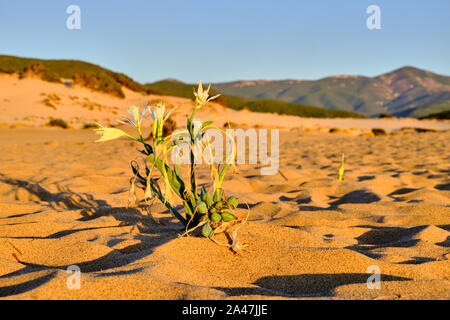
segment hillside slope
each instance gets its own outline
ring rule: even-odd
[[[63,83],[69,86],[77,85],[108,94],[121,98],[125,98],[124,87],[132,91],[147,94],[157,94],[188,98],[193,98],[193,86],[174,80],[167,80],[145,85],[137,82],[124,74],[111,71],[97,65],[77,60],[48,60],[0,55],[0,74],[18,74],[20,79],[31,77],[38,77],[43,80],[58,83]],[[338,118],[360,118],[365,116],[351,112],[339,110],[330,110],[305,104],[296,104],[283,102],[275,100],[262,100],[245,98],[222,94],[218,102],[225,106],[236,110],[247,109],[252,111],[267,112],[300,116],[305,117]]]
[[[411,67],[404,67],[397,70],[375,77],[353,76],[333,76],[314,81],[291,80],[275,81],[266,80],[260,81],[241,81],[213,84],[214,88],[227,94],[253,98],[275,99],[288,102],[309,104],[330,109],[341,109],[364,114],[368,116],[374,116],[384,112],[398,116],[423,116],[430,113],[443,110],[436,110],[436,104],[440,108],[446,108],[445,101],[450,101],[450,77]],[[434,105],[434,109],[426,110],[430,105]]]
[[[76,60],[49,60],[0,55],[0,73],[18,74],[20,78],[25,78],[31,76],[37,76],[46,81],[70,84],[76,84],[98,91],[104,92],[121,98],[125,97],[122,86],[134,91],[150,93],[147,88],[124,74],[111,71],[94,64]]]
[[[342,110],[331,110],[310,105],[297,103],[291,103],[273,99],[268,99],[248,98],[222,94],[216,101],[226,107],[237,110],[245,109],[256,112],[267,112],[305,117],[322,118],[366,118],[363,115],[353,112]],[[191,84],[186,84],[182,82],[174,80],[164,80],[153,83],[146,84],[147,88],[152,92],[161,94],[188,98],[192,98],[193,88],[197,85]],[[211,94],[218,94],[222,92],[211,88]]]

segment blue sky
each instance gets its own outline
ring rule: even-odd
[[[1,0],[0,5],[0,54],[18,55],[28,57],[84,60],[124,73],[141,82],[149,82],[167,78],[175,78],[188,82],[214,82],[248,79],[316,79],[336,74],[358,74],[373,76],[407,65],[411,65],[450,76],[450,0],[370,0],[323,0],[319,1],[283,0],[160,0],[156,1],[148,0],[69,0],[12,1]],[[66,25],[66,8],[73,3],[81,8],[81,30],[67,30]],[[366,26],[367,16],[366,9],[371,3],[381,7],[381,30],[369,30]]]

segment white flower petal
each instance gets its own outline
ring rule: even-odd
[[[115,119],[116,121],[122,124],[127,125],[132,125],[128,119],[127,119],[124,121],[117,119]]]

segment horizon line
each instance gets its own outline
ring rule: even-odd
[[[374,76],[370,76],[359,74],[334,74],[318,78],[310,79],[306,78],[302,79],[298,78],[292,78],[250,79],[239,79],[227,81],[220,81],[210,82],[201,80],[202,82],[214,84],[232,83],[239,82],[268,82],[295,81],[299,82],[304,81],[318,81],[329,78],[343,77],[364,78],[376,78],[386,74],[398,71],[402,69],[411,68],[427,72],[446,77],[450,77],[450,75],[448,75],[420,68],[410,65],[405,65],[400,67],[387,71],[378,74]],[[189,84],[189,81],[180,80],[179,78],[169,77],[159,79],[152,82],[147,81],[141,82],[136,80],[127,73],[122,71],[116,71],[109,68],[105,66],[92,62],[84,60],[77,59],[63,58],[43,58],[6,54],[0,53],[0,56],[14,57],[18,58],[31,59],[43,60],[50,61],[75,61],[92,64],[111,71],[117,73],[125,74],[125,75],[142,84],[149,84],[162,81],[177,81],[182,83]]]

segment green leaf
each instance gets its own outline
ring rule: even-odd
[[[202,126],[202,130],[206,127],[212,124],[214,121],[207,121],[203,123]]]
[[[143,143],[146,150],[148,154],[149,155],[154,153],[153,151],[153,147],[152,149],[151,145],[148,144],[144,142],[145,143]]]
[[[169,202],[165,201],[165,199],[164,198],[154,186],[153,184],[150,184],[150,188],[151,187],[153,192],[156,194],[159,199],[166,207],[169,211],[171,211],[174,216],[185,226],[186,226],[188,222],[187,221],[175,208],[171,206]]]
[[[187,201],[183,201],[183,205],[186,213],[186,215],[191,216],[193,215],[193,213]]]
[[[160,159],[155,160],[155,158],[153,154],[148,157],[148,160],[153,163],[154,163],[155,166],[163,175],[164,169],[166,173],[169,180],[170,185],[173,191],[182,199],[184,194],[185,189],[185,185],[181,177],[182,176],[177,175],[175,171],[173,170],[166,164]]]
[[[230,165],[231,164],[226,164],[222,169],[219,174],[218,181],[218,185],[217,187],[218,189],[221,188],[225,175],[227,170]]]

